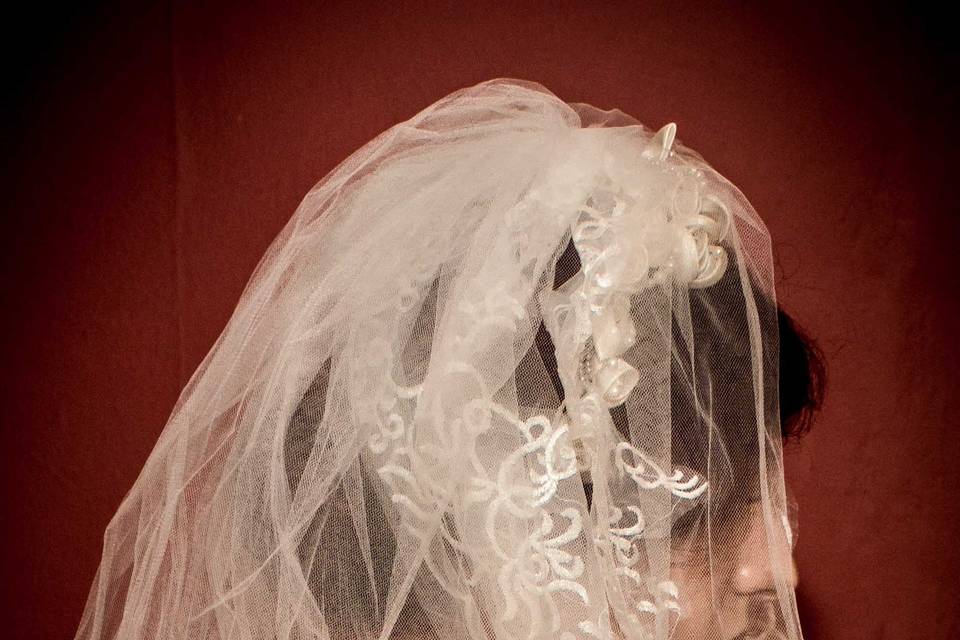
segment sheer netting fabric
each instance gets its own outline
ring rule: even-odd
[[[784,489],[777,389],[778,335],[770,239],[763,223],[740,191],[676,139],[673,124],[654,132],[623,112],[563,101],[538,83],[500,78],[454,92],[361,147],[310,190],[255,269],[228,324],[184,388],[145,466],[106,530],[101,560],[76,637],[85,640],[126,639],[572,639],[800,638],[789,556],[792,535]],[[749,601],[748,620],[732,624],[730,571],[746,544],[769,559],[770,585]]]

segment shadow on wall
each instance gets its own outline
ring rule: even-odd
[[[796,598],[800,616],[801,628],[805,640],[816,640],[820,638],[819,627],[819,613],[810,594],[805,590],[801,576],[801,581],[796,590]]]

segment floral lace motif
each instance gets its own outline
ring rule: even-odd
[[[459,375],[476,384],[479,391],[462,405],[462,412],[442,425],[431,424],[431,439],[419,443],[416,432],[420,420],[429,421],[433,414],[419,406],[424,399],[424,385],[403,386],[394,382],[392,357],[388,345],[369,345],[377,399],[371,418],[373,426],[367,442],[393,503],[399,507],[403,528],[421,541],[424,561],[446,590],[465,603],[467,618],[476,622],[473,587],[495,583],[499,594],[497,621],[504,637],[516,629],[517,637],[575,639],[574,631],[557,632],[575,604],[583,605],[583,615],[576,627],[582,638],[611,639],[607,600],[593,602],[586,583],[587,562],[609,563],[612,574],[599,577],[605,588],[648,594],[632,598],[633,609],[625,615],[647,629],[638,616],[652,615],[658,619],[679,612],[677,585],[665,579],[649,585],[641,572],[641,540],[647,526],[644,511],[637,505],[618,506],[605,499],[595,503],[590,515],[559,497],[563,483],[593,465],[606,465],[634,483],[638,492],[665,491],[676,499],[694,500],[704,493],[708,482],[696,474],[664,470],[652,457],[629,442],[608,443],[599,430],[611,428],[608,408],[621,404],[637,381],[636,371],[619,356],[635,344],[629,313],[629,293],[665,283],[668,275],[683,275],[693,287],[717,277],[719,254],[715,245],[725,232],[722,214],[696,215],[693,225],[696,272],[685,272],[678,253],[646,245],[674,236],[676,208],[663,219],[630,220],[637,198],[623,189],[597,189],[579,211],[570,233],[582,262],[582,279],[554,308],[544,310],[544,318],[557,346],[558,367],[568,401],[555,420],[541,414],[523,419],[498,402],[473,363],[490,344],[487,338],[516,334],[527,319],[523,293],[503,285],[463,295],[453,313],[461,317],[465,333],[449,337],[442,347],[449,365],[444,375]],[[438,534],[453,552],[466,556],[457,565],[480,573],[465,576],[459,588],[449,584],[427,549]],[[481,437],[518,442],[493,468],[476,448]],[[423,281],[401,283],[399,307],[404,312],[413,309]],[[456,524],[460,508],[465,514],[482,513],[482,531],[459,531]],[[700,207],[700,195],[687,179],[682,201]]]

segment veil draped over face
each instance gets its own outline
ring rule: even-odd
[[[76,638],[321,639],[681,639],[688,621],[709,617],[718,636],[799,638],[789,554],[777,553],[791,538],[784,494],[777,401],[777,322],[770,243],[766,228],[742,194],[695,153],[676,142],[672,124],[655,133],[621,111],[566,103],[538,83],[500,78],[454,92],[361,147],[312,188],[256,267],[229,322],[182,392],[144,468],[106,529],[101,560]],[[748,604],[760,612],[742,624],[725,622],[737,601],[730,571],[747,545],[761,546],[770,580]]]

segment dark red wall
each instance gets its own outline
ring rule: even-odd
[[[771,228],[779,260],[781,300],[820,341],[829,359],[831,384],[825,411],[806,441],[788,454],[789,476],[800,502],[799,561],[805,628],[809,639],[944,638],[960,636],[958,605],[958,411],[958,179],[953,172],[957,92],[950,82],[956,57],[939,40],[948,30],[901,10],[733,10],[688,3],[554,3],[508,9],[486,6],[320,3],[260,3],[159,4],[148,10],[104,8],[71,14],[32,15],[7,27],[22,39],[5,45],[8,89],[4,99],[4,198],[2,414],[3,574],[6,637],[71,638],[99,559],[102,531],[144,462],[181,388],[220,332],[257,260],[309,187],[365,141],[455,89],[501,75],[540,81],[564,99],[623,109],[654,128],[675,120],[681,141],[697,149],[745,192]]]

